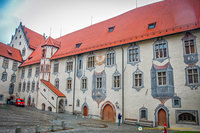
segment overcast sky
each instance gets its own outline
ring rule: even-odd
[[[162,0],[136,0],[119,0],[0,0],[0,41],[6,44],[11,42],[11,37],[15,32],[15,28],[18,27],[20,22],[27,27],[41,34],[45,33],[48,37],[50,34],[53,38],[57,38],[61,36],[83,28],[91,25],[91,23],[94,24],[113,17],[119,15],[132,9],[136,8],[136,2],[138,7],[139,7],[156,2]]]

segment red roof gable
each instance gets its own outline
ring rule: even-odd
[[[20,51],[18,49],[11,47],[8,45],[4,44],[0,42],[0,56],[8,57],[6,58],[12,59],[19,62],[22,62],[22,59]]]
[[[48,37],[48,38],[42,46],[53,46],[59,48],[61,44],[61,43],[57,41],[50,37]]]
[[[134,9],[121,15],[83,29],[61,37],[56,40],[61,41],[61,47],[51,59],[61,58],[67,56],[78,54],[119,45],[134,42],[148,39],[166,35],[172,34],[189,30],[194,29],[200,28],[200,0],[166,0],[157,3]],[[153,29],[148,29],[148,25],[152,23],[156,23],[156,27]],[[109,33],[108,28],[115,26],[114,31]],[[80,48],[76,49],[75,44],[82,42]]]
[[[65,95],[56,88],[49,82],[45,80],[42,79],[41,82],[43,83],[51,90],[59,97],[67,97]]]
[[[34,31],[33,31],[30,29],[26,27],[24,27],[24,32],[26,33],[27,31],[26,38],[29,39],[29,44],[30,48],[35,49],[40,45],[44,43],[45,40],[43,36],[38,33],[37,33]]]

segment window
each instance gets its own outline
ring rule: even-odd
[[[23,82],[23,87],[22,92],[24,92],[25,91],[26,83],[27,82]]]
[[[17,71],[17,62],[14,61],[13,64],[12,70],[15,71]]]
[[[152,23],[148,25],[148,29],[154,29],[156,26],[156,22],[154,23]]]
[[[81,86],[82,84],[81,88],[83,89],[87,89],[87,79],[86,78],[82,78],[82,82]]]
[[[17,36],[16,35],[15,40],[17,40]]]
[[[102,77],[97,77],[97,84],[96,88],[99,89],[103,88],[102,87]]]
[[[22,50],[22,56],[25,56],[26,49],[24,47]]]
[[[65,106],[67,106],[67,99],[65,99]]]
[[[32,82],[32,87],[31,91],[34,92],[35,88],[35,81]]]
[[[46,49],[43,49],[42,52],[42,57],[44,58],[46,55]]]
[[[46,68],[46,72],[49,72],[49,65],[47,63]]]
[[[120,86],[120,76],[114,76],[114,88],[119,88]]]
[[[33,67],[29,66],[28,73],[28,78],[30,78],[32,74],[32,68]]]
[[[80,101],[81,100],[77,99],[76,104],[77,107],[80,107]]]
[[[166,80],[167,76],[166,78],[166,72],[165,71],[163,72],[157,72],[158,81],[158,85],[163,86],[161,85],[166,85],[167,84]]]
[[[57,73],[59,72],[59,63],[60,62],[56,61],[54,63],[54,71],[52,72]]]
[[[141,70],[140,71],[138,67],[135,72],[133,74],[133,88],[134,88],[138,91],[142,88],[144,87],[143,80],[143,73]]]
[[[188,83],[191,84],[198,84],[198,80],[199,82],[198,77],[198,69],[196,68],[191,68],[187,70],[188,79]]]
[[[106,58],[107,56],[106,64],[107,66],[111,66],[115,64],[115,52],[113,51],[109,51],[108,53],[107,51]]]
[[[9,87],[9,94],[13,94],[14,90],[14,84],[12,82]]]
[[[78,68],[81,69],[82,69],[82,60],[79,60],[79,63]]]
[[[116,70],[115,72],[112,76],[112,83],[113,81],[112,85],[112,89],[116,91],[119,91],[121,87],[121,75],[117,69]]]
[[[116,26],[113,26],[108,28],[109,32],[113,32],[115,27]]]
[[[16,82],[16,76],[17,75],[13,74],[12,73],[11,80],[12,83]]]
[[[141,108],[140,108],[139,112],[140,110],[140,119],[145,120],[149,119],[147,117],[147,108],[143,107]]]
[[[37,86],[36,87],[38,91],[39,88],[39,81],[37,81]]]
[[[59,78],[55,79],[55,86],[58,90],[59,88],[59,79],[57,79]]]
[[[185,48],[185,54],[194,54],[195,52],[194,40],[186,40],[185,42],[184,40]]]
[[[22,68],[21,77],[23,79],[25,75],[25,68]]]
[[[21,45],[21,42],[19,42],[19,45]],[[20,34],[20,36],[21,36],[21,35]]]
[[[72,79],[67,79],[67,89],[70,90],[72,89]]]
[[[8,68],[9,61],[8,58],[4,58],[2,66],[4,68]]]
[[[20,81],[18,88],[18,92],[21,92],[21,83]]]
[[[198,125],[198,111],[194,110],[176,110],[176,120],[178,124],[189,124],[192,125],[190,124],[197,125]]]
[[[73,70],[73,62],[72,61],[68,61],[66,64],[66,71],[69,72]]]
[[[136,64],[140,61],[140,55],[139,57],[140,51],[139,46],[135,45],[128,48],[128,63],[135,65]]]
[[[21,38],[21,35],[18,37]]]
[[[28,81],[27,86],[27,92],[31,91],[30,90],[30,81]]]
[[[43,63],[41,66],[41,72],[43,72],[44,68]]]
[[[158,59],[167,58],[168,56],[168,50],[166,41],[160,41],[156,43],[154,47],[155,53],[155,58]]]
[[[4,71],[2,74],[2,78],[1,79],[3,82],[7,80],[7,72]]]
[[[77,45],[76,43],[76,48],[79,48],[80,47],[82,43],[78,43]]]
[[[172,107],[175,108],[181,108],[181,99],[177,96],[176,96],[172,98]]]
[[[198,87],[199,85],[200,87],[200,76],[199,71],[200,73],[200,67],[195,65],[193,66],[189,66],[185,68],[186,78],[186,86],[188,86],[192,89],[197,89]]]
[[[88,55],[88,64],[87,62],[88,66],[87,64],[88,68],[93,68],[94,66],[94,62],[95,64],[94,59],[94,55],[90,55],[89,57]]]
[[[0,97],[0,101],[3,101],[3,95],[1,93]]]
[[[36,67],[35,75],[36,77],[39,76],[39,72],[40,66],[38,64]]]

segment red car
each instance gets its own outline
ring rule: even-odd
[[[17,98],[16,101],[16,105],[19,106],[24,106],[25,104],[24,100],[19,98]]]

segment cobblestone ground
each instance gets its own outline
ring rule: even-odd
[[[17,107],[13,105],[7,106],[6,107],[6,108],[1,105],[0,108],[0,133],[15,133],[15,129],[18,127],[21,127],[22,133],[35,133],[36,131],[36,126],[39,125],[41,130],[41,133],[44,133],[51,132],[52,126],[53,124],[55,132],[60,133],[80,133],[78,132],[85,133],[134,133],[138,133],[138,131],[137,126],[122,124],[121,126],[117,126],[117,123],[106,122],[104,121],[91,119],[87,118],[83,118],[82,116],[77,116],[66,113],[61,114],[43,111],[41,111],[31,107]],[[154,129],[144,128],[142,133],[160,133],[163,131],[156,129]],[[65,130],[62,130],[61,124],[63,120],[66,125],[65,126]],[[173,131],[169,131],[168,133],[173,133]]]

